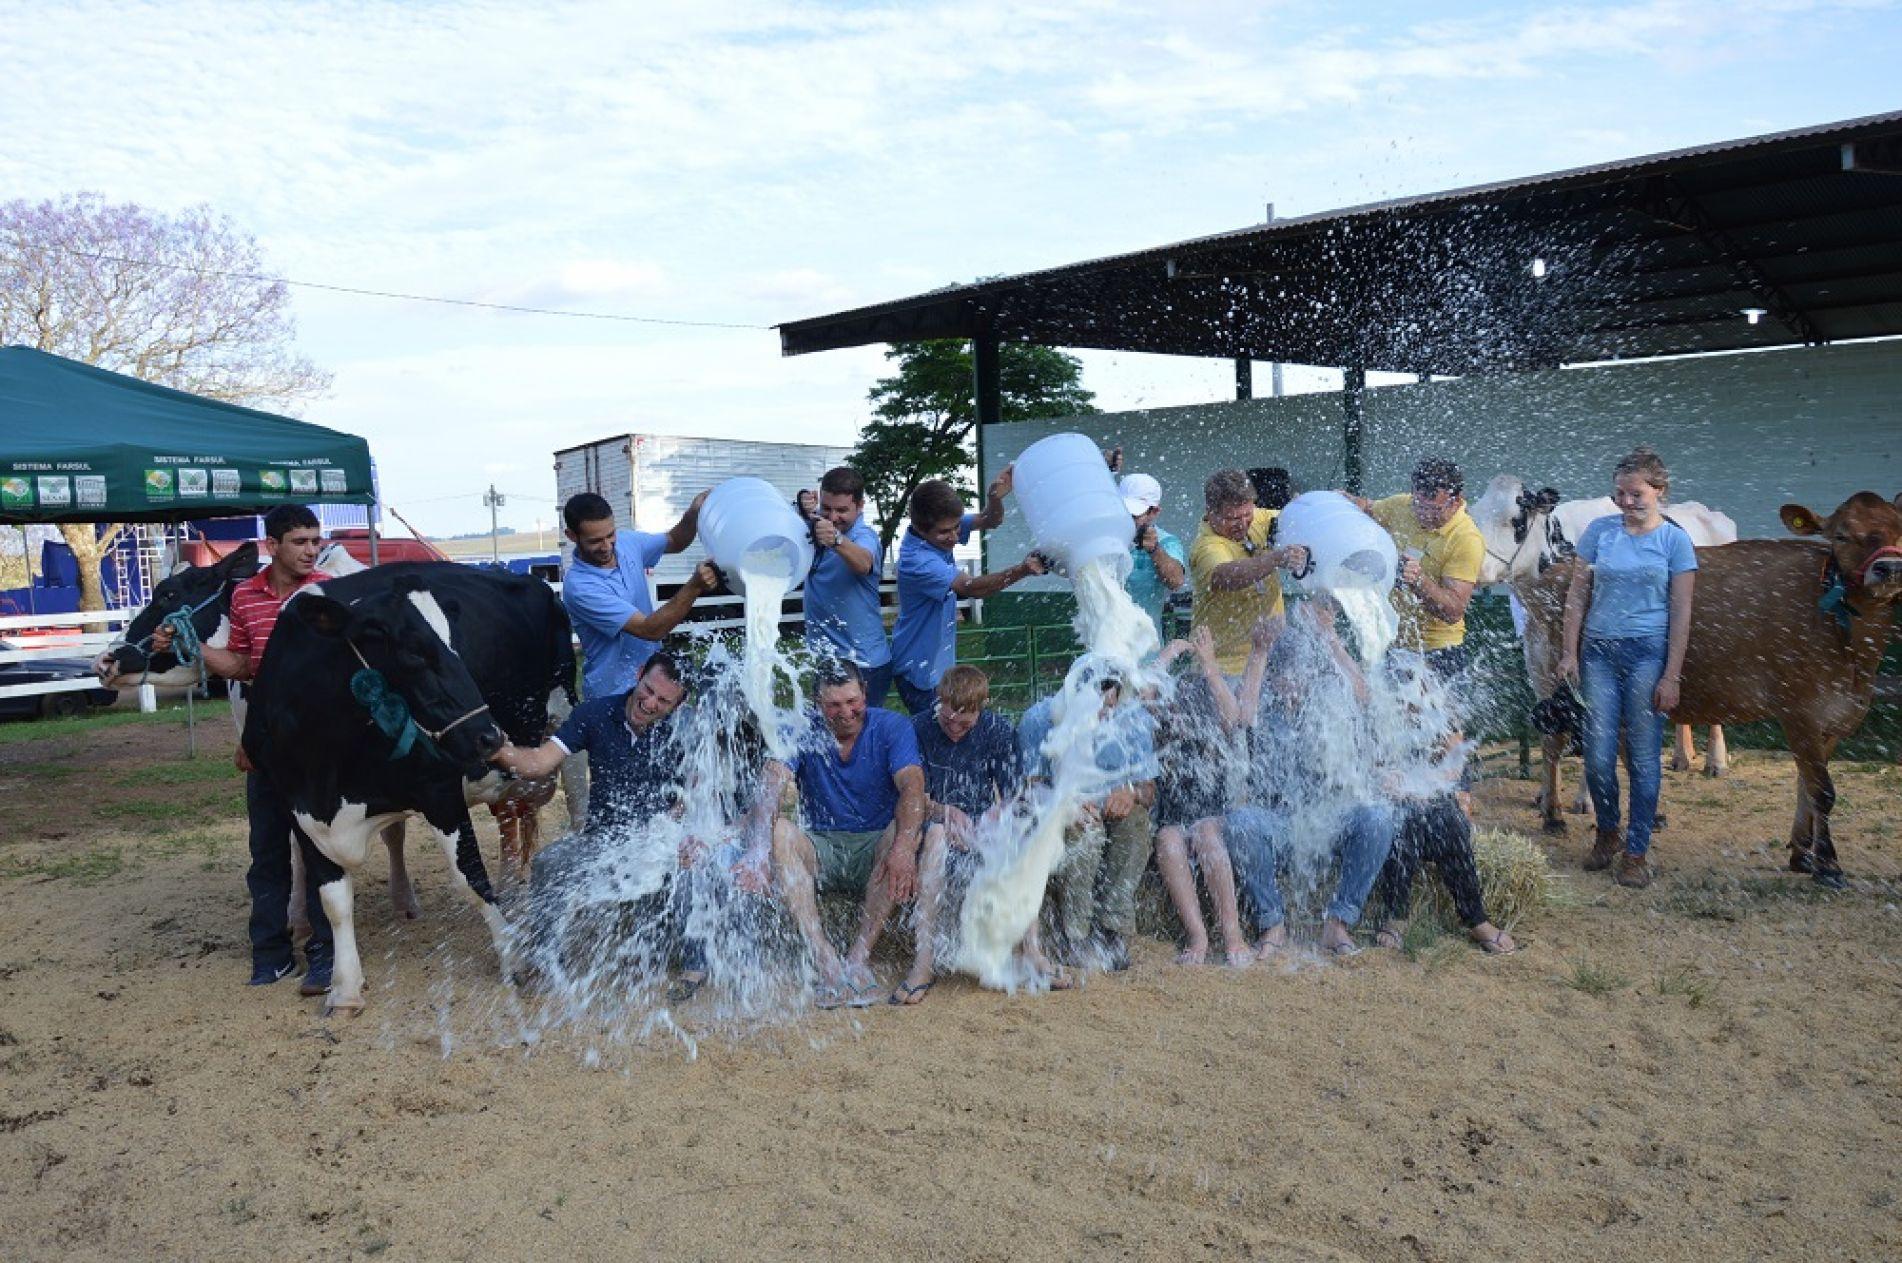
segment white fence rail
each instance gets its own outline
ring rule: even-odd
[[[118,639],[125,625],[137,614],[136,609],[62,614],[35,614],[0,616],[0,640],[20,645],[20,632],[28,630],[60,629],[60,634],[50,637],[30,636],[31,647],[0,648],[0,664],[59,658],[92,658]],[[0,698],[35,696],[66,692],[82,692],[100,687],[99,681],[89,678],[0,686]],[[111,630],[83,630],[102,624]]]

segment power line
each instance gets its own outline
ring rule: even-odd
[[[49,246],[55,251],[73,256],[128,265],[273,284],[279,283],[291,286],[354,295],[536,315],[672,326],[745,330],[770,330],[773,326],[746,323],[693,320],[553,309],[381,290],[206,268],[86,251],[60,246]]]

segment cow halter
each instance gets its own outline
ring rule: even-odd
[[[1862,612],[1849,599],[1849,576],[1844,575],[1831,550],[1825,552],[1822,579],[1825,589],[1818,602],[1820,612],[1833,618],[1844,633],[1850,632],[1852,618],[1860,616]],[[1873,551],[1853,579],[1857,588],[1866,588],[1868,573],[1879,559],[1902,557],[1902,548],[1891,545]]]
[[[149,681],[152,657],[149,647],[160,627],[171,626],[174,638],[171,650],[182,666],[197,666],[199,676],[198,685],[201,689],[208,684],[207,667],[202,650],[202,641],[197,632],[194,620],[198,613],[226,596],[225,586],[221,585],[211,595],[196,605],[175,610],[162,618],[152,632],[128,646],[139,650],[144,658],[144,666],[136,687],[142,687]],[[126,647],[127,642],[121,642],[121,647]]]
[[[430,730],[416,723],[405,698],[389,686],[382,673],[369,665],[355,642],[345,639],[363,669],[353,674],[350,684],[352,695],[370,714],[371,722],[396,744],[389,757],[392,762],[409,753],[419,733],[439,746],[444,736],[458,726],[490,710],[486,703],[466,713],[437,730]]]

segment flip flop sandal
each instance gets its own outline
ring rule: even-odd
[[[888,998],[888,1004],[901,1007],[910,1007],[919,1004],[932,989],[936,981],[935,977],[915,986],[902,983]]]
[[[1501,956],[1515,954],[1519,948],[1516,943],[1510,946],[1503,945],[1500,940],[1506,937],[1506,931],[1499,931],[1489,938],[1476,938],[1472,940],[1480,946],[1485,954],[1491,956]]]
[[[887,998],[887,994],[877,980],[873,978],[861,983],[848,983],[844,1001],[847,1007],[856,1008],[868,1008],[879,1004]]]
[[[1377,946],[1396,951],[1404,951],[1404,938],[1402,932],[1398,930],[1383,928],[1375,935],[1375,942]]]
[[[1363,949],[1357,944],[1351,941],[1346,941],[1327,945],[1324,949],[1329,956],[1339,959],[1346,959],[1356,957],[1362,953]]]
[[[689,978],[683,976],[675,980],[667,990],[667,998],[670,1003],[684,1003],[692,999],[705,986],[707,979],[703,977],[697,978]]]
[[[822,983],[813,987],[813,1001],[816,1008],[822,1010],[836,1010],[846,1004],[846,996],[837,984]]]
[[[1075,979],[1065,967],[1059,966],[1046,979],[1049,990],[1054,991],[1067,991],[1075,988],[1077,984]]]

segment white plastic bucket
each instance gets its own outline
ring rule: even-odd
[[[1398,577],[1398,553],[1389,533],[1345,496],[1333,491],[1309,491],[1298,496],[1283,509],[1277,521],[1274,542],[1280,549],[1300,545],[1310,552],[1309,564],[1301,573],[1286,572],[1294,584],[1304,591],[1333,591],[1360,587],[1388,593]]]
[[[1130,549],[1134,539],[1134,521],[1096,444],[1083,434],[1063,433],[1040,439],[1015,459],[1013,475],[1014,492],[1036,546],[1071,576],[1086,563],[1104,557],[1112,558],[1117,578],[1127,578],[1131,564]]]
[[[710,558],[724,573],[727,583],[736,593],[744,594],[744,575],[748,572],[778,575],[789,580],[788,592],[797,588],[806,577],[814,556],[808,525],[793,508],[790,500],[762,479],[747,476],[730,479],[714,487],[703,504],[698,521],[698,535]]]

